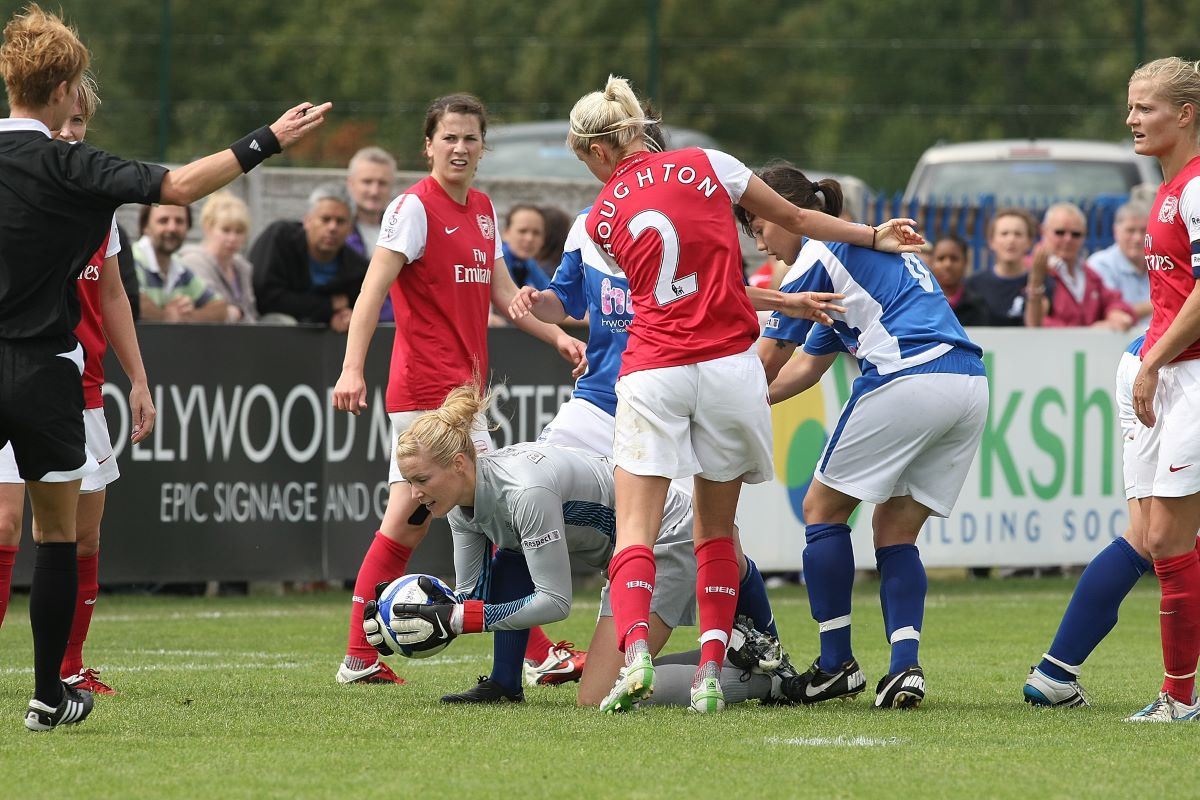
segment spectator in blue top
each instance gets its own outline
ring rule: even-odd
[[[338,332],[345,332],[367,268],[367,259],[346,245],[346,241],[352,227],[351,202],[343,184],[329,183],[317,187],[309,196],[308,210],[302,222],[278,221],[267,227],[254,242],[249,255],[254,267],[254,289],[263,323],[325,323]]]
[[[545,219],[540,208],[530,205],[519,204],[512,207],[507,214],[502,235],[504,257],[514,281],[518,287],[531,286],[540,291],[550,287],[550,279],[538,264],[537,259],[545,239]]]
[[[1086,263],[1097,273],[1108,287],[1120,293],[1122,297],[1134,310],[1137,319],[1136,328],[1143,329],[1148,325],[1151,312],[1149,280],[1145,262],[1144,240],[1150,209],[1148,205],[1132,201],[1119,207],[1115,215],[1113,228],[1114,244],[1089,256]]]

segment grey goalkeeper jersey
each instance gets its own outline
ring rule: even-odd
[[[447,517],[453,533],[457,596],[461,599],[487,600],[493,546],[524,554],[535,592],[511,603],[485,604],[484,617],[486,630],[521,630],[567,618],[572,601],[572,561],[603,572],[611,558],[616,536],[613,462],[608,458],[561,445],[525,443],[477,456],[475,506],[455,508]],[[693,536],[691,498],[671,487],[657,544],[674,543],[689,547]]]

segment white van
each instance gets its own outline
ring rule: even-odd
[[[982,195],[993,195],[998,205],[1004,205],[1052,200],[1088,201],[1102,195],[1126,195],[1138,184],[1161,182],[1161,173],[1155,159],[1136,155],[1130,146],[1100,141],[1047,139],[985,141],[954,144],[937,144],[925,151],[915,167],[904,196],[905,203],[917,198],[922,204],[942,202],[975,206]]]

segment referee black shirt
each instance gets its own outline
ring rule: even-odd
[[[71,335],[80,317],[75,279],[110,231],[114,211],[124,203],[158,203],[162,184],[167,168],[121,159],[83,143],[73,145],[50,137],[50,131],[42,122],[30,119],[0,119],[0,341]]]

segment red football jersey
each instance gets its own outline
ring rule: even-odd
[[[395,199],[385,212],[378,245],[403,254],[409,259],[390,289],[396,325],[387,393],[387,412],[433,409],[439,407],[452,389],[470,380],[476,370],[487,381],[487,332],[493,267],[502,254],[493,205],[484,193],[470,189],[465,206],[452,199],[434,178],[428,176]]]
[[[1145,239],[1145,256],[1150,282],[1152,318],[1142,349],[1144,355],[1161,338],[1178,314],[1185,300],[1195,290],[1200,271],[1200,156],[1188,162],[1172,180],[1161,185],[1155,199],[1148,221]],[[1200,340],[1189,345],[1174,361],[1200,358]]]
[[[629,336],[620,375],[642,370],[702,362],[746,351],[757,340],[759,329],[757,317],[746,295],[739,242],[731,205],[739,200],[751,176],[749,169],[732,157],[718,151],[691,148],[660,153],[638,152],[620,162],[598,197],[586,221],[587,233],[627,276],[637,314],[628,328]]]
[[[103,408],[102,388],[104,381],[103,360],[107,347],[107,341],[104,333],[100,302],[100,274],[106,257],[117,253],[121,249],[114,228],[80,273],[77,280],[78,297],[81,309],[80,320],[75,329],[75,336],[85,350],[85,363],[83,383],[85,409]]]

